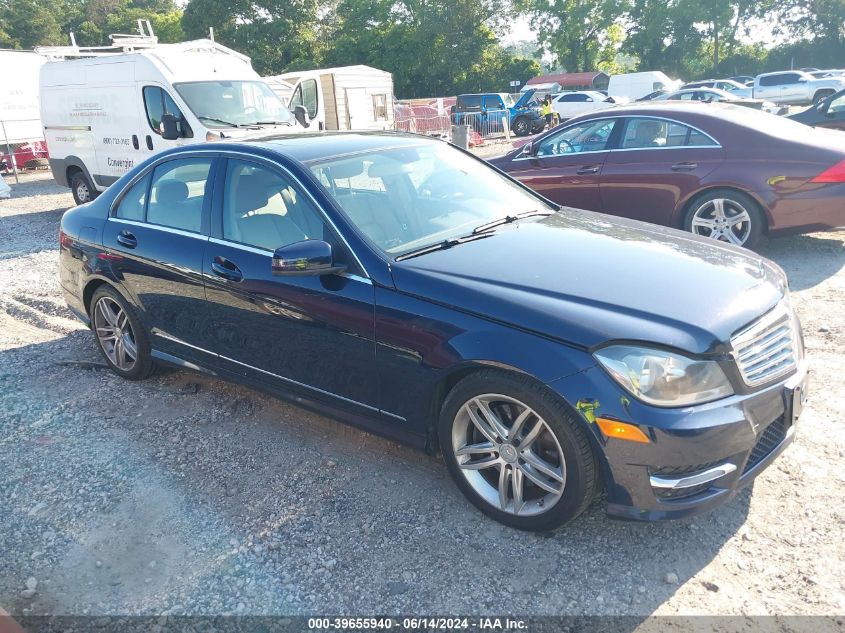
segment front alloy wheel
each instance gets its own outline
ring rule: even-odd
[[[530,377],[491,369],[482,369],[464,378],[450,391],[441,411],[438,429],[440,447],[452,478],[467,498],[481,511],[502,523],[522,530],[543,531],[552,530],[575,518],[587,507],[599,484],[597,467],[584,424],[561,398]]]
[[[484,394],[467,401],[459,411],[452,429],[452,446],[463,475],[476,493],[501,511],[519,516],[527,516],[539,514],[551,508],[560,499],[566,484],[565,459],[559,443],[543,419],[531,408],[518,400],[499,394]]]
[[[513,131],[516,136],[525,136],[529,134],[530,130],[530,125],[528,119],[524,117],[520,117],[514,121],[513,126]]]

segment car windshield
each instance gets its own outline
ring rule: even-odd
[[[446,144],[437,143],[382,149],[347,157],[311,162],[309,166],[322,184],[343,210],[351,222],[372,242],[390,256],[397,256],[468,235],[482,225],[523,213],[535,212],[550,213],[556,211],[554,207],[477,159],[470,157]]]
[[[175,84],[176,90],[203,125],[210,128],[226,128],[278,123],[293,125],[294,117],[265,82],[257,80],[249,81],[208,81],[181,83]]]

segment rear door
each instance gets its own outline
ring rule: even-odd
[[[625,119],[617,147],[609,152],[602,169],[600,191],[603,212],[670,226],[675,222],[674,214],[681,200],[700,187],[700,181],[724,161],[724,151],[716,140],[693,127],[667,119],[647,117],[632,117]]]
[[[104,227],[103,244],[113,272],[141,310],[141,316],[154,348],[185,358],[196,358],[205,363],[216,361],[214,354],[204,351],[207,347],[203,333],[207,328],[205,318],[205,295],[202,272],[202,264],[210,223],[210,194],[216,158],[207,153],[163,161],[139,179],[118,198]]]
[[[601,118],[570,125],[538,141],[529,156],[516,156],[507,170],[509,174],[549,199],[561,205],[584,209],[600,211],[602,206],[599,191],[599,181],[615,127],[619,118]]]

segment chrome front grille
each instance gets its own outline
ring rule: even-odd
[[[800,358],[801,349],[799,325],[793,312],[787,301],[782,301],[777,307],[750,326],[732,338],[731,342],[738,367],[744,381],[748,386],[757,386],[795,371]]]

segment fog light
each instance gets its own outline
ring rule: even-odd
[[[648,437],[635,425],[609,419],[597,417],[596,422],[603,434],[608,438],[612,438],[641,443],[650,443]]]

